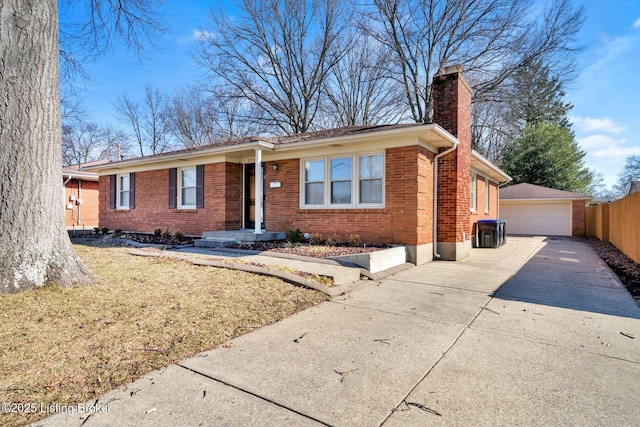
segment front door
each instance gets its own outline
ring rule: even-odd
[[[245,164],[245,174],[244,178],[245,186],[244,190],[245,200],[244,204],[245,208],[244,217],[244,228],[251,229],[255,229],[255,164]],[[262,186],[263,190],[262,209],[262,217],[261,228],[265,230],[265,203],[266,199],[265,194],[266,194],[265,189],[266,180],[265,171],[265,163],[262,164],[263,178]]]

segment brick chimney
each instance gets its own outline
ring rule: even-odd
[[[459,64],[441,68],[433,80],[432,89],[434,104],[434,122],[460,140],[457,149],[439,159],[438,165],[437,250],[443,260],[458,260],[468,256],[471,247],[470,224],[471,170],[471,88],[462,76],[462,68]]]

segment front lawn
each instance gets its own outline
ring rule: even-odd
[[[0,331],[0,403],[31,403],[49,405],[72,405],[95,398],[116,387],[157,369],[202,351],[213,348],[228,340],[281,319],[326,300],[325,296],[318,292],[293,286],[278,279],[236,271],[199,266],[175,259],[136,257],[127,254],[127,249],[76,244],[76,250],[96,276],[96,285],[65,290],[53,285],[27,292],[0,296],[0,311],[2,318]],[[35,421],[47,414],[0,414],[0,425],[19,425]]]

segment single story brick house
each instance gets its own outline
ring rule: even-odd
[[[521,183],[500,189],[500,217],[507,221],[507,234],[562,236],[586,236],[586,206],[593,198],[585,194],[566,191],[525,183]]]
[[[408,261],[419,264],[435,259],[457,260],[467,256],[471,246],[471,226],[479,219],[498,218],[498,184],[509,181],[510,177],[471,148],[471,90],[461,74],[461,66],[444,67],[434,79],[434,123],[379,126],[357,126],[279,137],[253,137],[216,143],[206,146],[115,162],[93,168],[100,174],[100,226],[125,230],[150,232],[157,228],[176,230],[197,235],[206,231],[252,229],[258,234],[264,230],[285,231],[299,228],[302,232],[319,233],[325,238],[337,234],[345,239],[351,234],[358,234],[364,243],[402,244],[408,247]]]
[[[90,230],[99,225],[99,177],[97,173],[81,170],[85,166],[93,166],[106,162],[94,162],[94,163],[70,166],[66,166],[62,168],[62,177],[64,189],[65,221],[67,229],[85,229]]]

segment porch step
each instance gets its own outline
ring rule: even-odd
[[[201,241],[204,240],[230,240],[236,242],[240,242],[247,243],[265,241],[285,240],[287,235],[283,232],[276,232],[264,231],[260,234],[255,234],[253,230],[226,230],[222,231],[208,231],[203,233]],[[196,240],[196,246],[198,241]]]

